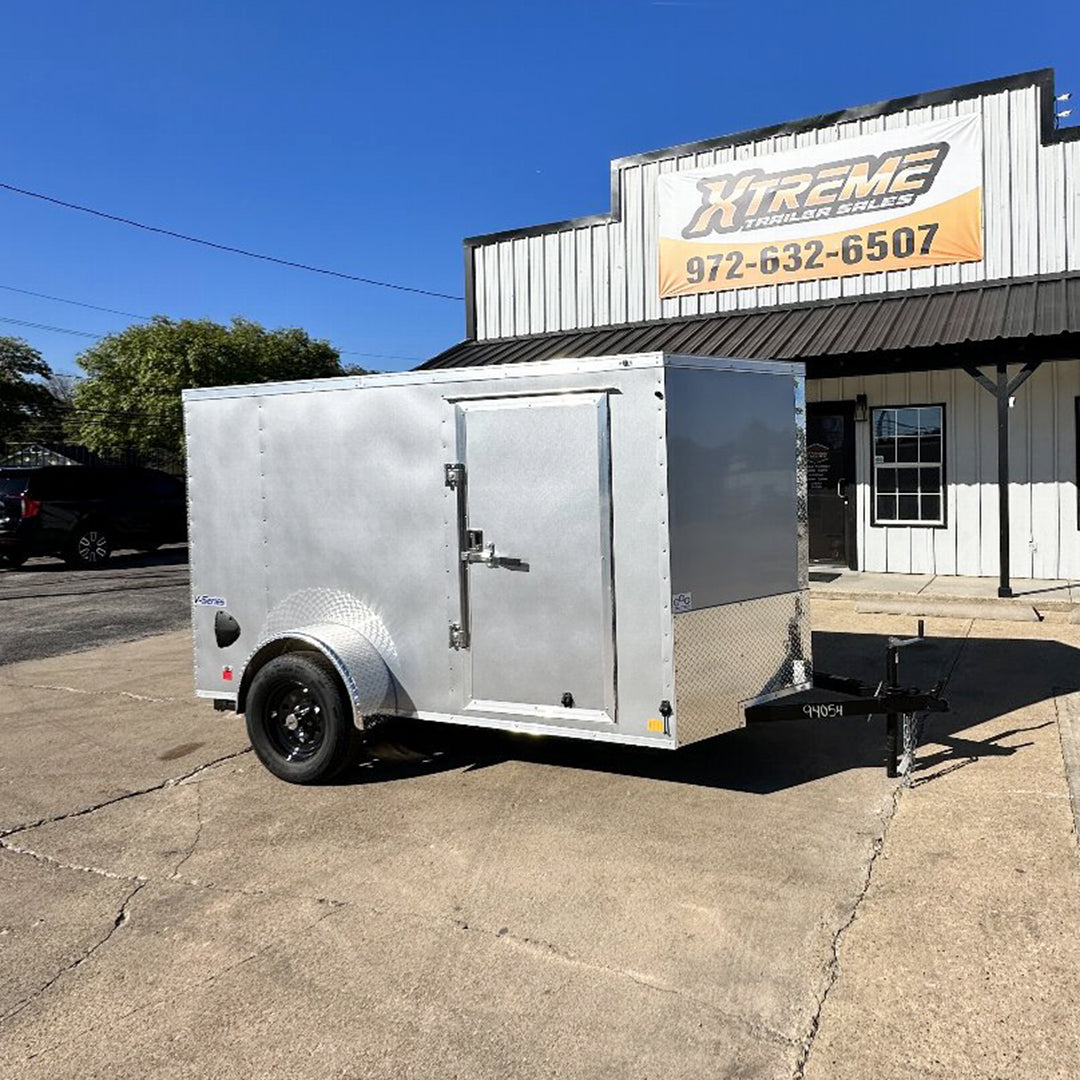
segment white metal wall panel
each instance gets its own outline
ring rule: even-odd
[[[554,228],[542,241],[521,247],[530,266],[524,277],[510,251],[513,239],[477,243],[474,265],[477,337],[486,338],[687,316],[895,290],[1080,269],[1080,141],[1041,146],[1040,86],[1031,86],[854,120],[794,134],[786,133],[742,144],[668,156],[642,163],[630,159],[617,166],[621,219]],[[658,297],[656,187],[660,173],[694,169],[773,152],[904,127],[973,112],[983,117],[984,161],[984,257],[983,262],[848,276],[779,286],[772,285],[662,300]]]
[[[866,393],[870,407],[941,403],[945,404],[946,452],[946,527],[940,528],[871,526],[871,479],[870,424],[856,424],[857,507],[859,568],[866,571],[996,576],[999,568],[996,401],[962,370],[808,380],[807,402],[853,400],[858,393]],[[1080,393],[1080,360],[1045,362],[1018,391],[1010,427],[1010,572],[1014,577],[1052,580],[1080,578],[1080,525],[1078,519],[1076,461],[1077,447],[1076,400]],[[1009,368],[1010,379],[1020,371],[1018,365]]]
[[[1076,402],[1080,394],[1080,364],[1061,364],[1056,371],[1056,391],[1055,409],[1058,437],[1055,465],[1055,474],[1059,491],[1058,510],[1058,530],[1060,553],[1059,577],[1080,581],[1080,522],[1078,515],[1077,453],[1075,444],[1068,434],[1076,429]]]
[[[1069,270],[1080,268],[1080,140],[1063,145],[1065,168],[1065,230],[1066,264]]]

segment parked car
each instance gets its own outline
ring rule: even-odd
[[[74,567],[94,568],[105,564],[113,549],[128,548],[151,552],[163,543],[182,541],[186,535],[186,501],[183,481],[153,469],[94,466],[46,466],[35,468],[0,468],[0,562],[16,567],[34,555],[59,555]]]

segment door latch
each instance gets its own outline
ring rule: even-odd
[[[530,566],[520,558],[496,555],[494,542],[490,542],[485,545],[483,538],[483,530],[477,529],[467,529],[466,534],[466,545],[460,556],[463,563],[470,564],[483,564],[493,569],[498,568],[527,571]]]

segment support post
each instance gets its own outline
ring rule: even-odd
[[[996,364],[997,379],[995,383],[976,366],[964,364],[964,370],[996,399],[998,430],[999,545],[1000,572],[998,596],[1006,598],[1013,596],[1010,580],[1010,519],[1009,486],[1009,399],[1041,364],[1041,360],[1027,361],[1014,379],[1009,383],[1007,361],[999,360]]]

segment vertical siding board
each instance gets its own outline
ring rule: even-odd
[[[598,326],[610,324],[610,298],[611,294],[609,241],[612,229],[609,225],[596,225],[591,228],[592,245],[593,325]]]
[[[1060,555],[1059,540],[1059,503],[1061,491],[1056,472],[1056,459],[1061,438],[1057,405],[1058,363],[1044,363],[1019,392],[1028,394],[1029,438],[1031,532],[1035,547],[1032,553],[1032,576],[1038,578],[1055,578],[1059,576]]]
[[[1057,144],[1040,150],[1038,169],[1038,223],[1039,259],[1038,272],[1044,274],[1064,271],[1066,265],[1065,246],[1066,206],[1064,176],[1065,144]]]
[[[513,281],[512,297],[514,312],[514,335],[527,335],[530,331],[529,312],[530,295],[529,290],[528,239],[519,238],[512,240]]]
[[[488,336],[492,338],[501,336],[501,322],[499,276],[499,251],[497,243],[485,247],[485,280],[487,299],[487,312],[489,332]]]
[[[609,227],[610,305],[611,322],[616,325],[627,321],[627,275],[625,249],[625,227],[623,222]]]
[[[944,404],[945,441],[944,448],[946,461],[944,503],[946,526],[927,530],[930,538],[932,572],[939,574],[956,574],[956,531],[954,486],[950,483],[949,466],[953,456],[957,435],[954,411],[956,371],[938,371],[930,374],[927,401]]]
[[[626,320],[630,322],[642,321],[644,315],[644,304],[643,300],[644,248],[642,229],[643,216],[640,166],[630,166],[624,172],[624,209],[627,295]]]
[[[576,248],[574,230],[570,229],[559,233],[560,267],[560,300],[561,314],[560,329],[575,329],[577,325],[577,287]]]
[[[529,333],[542,333],[546,328],[546,316],[547,312],[545,295],[547,279],[545,261],[545,236],[533,236],[528,239],[529,324]]]
[[[1008,93],[1001,93],[984,98],[983,118],[984,154],[985,261],[987,279],[1009,276],[1011,263],[1010,255],[1011,219],[1008,133],[1009,129]]]
[[[984,255],[981,261],[961,264],[959,268],[959,281],[964,282],[972,282],[983,280],[986,276],[985,249],[985,221],[987,212],[986,191],[986,138],[984,125],[982,172],[983,200]],[[983,97],[978,97],[957,103],[956,110],[957,115],[981,114],[983,110]]]
[[[1016,394],[1014,407],[1010,409],[1009,468],[1009,498],[1010,574],[1015,577],[1028,578],[1032,577],[1032,560],[1031,541],[1032,537],[1030,473],[1030,414],[1031,398],[1030,381]],[[1020,369],[1009,367],[1009,378],[1013,379]]]
[[[592,289],[592,228],[585,227],[574,230],[574,237],[576,248],[576,283],[577,327],[590,327],[594,325],[592,305],[593,296]]]
[[[978,463],[980,508],[980,526],[979,541],[980,563],[979,574],[983,576],[996,576],[999,572],[999,522],[997,476],[997,420],[995,399],[980,388],[977,398],[977,423],[979,435],[979,459]]]
[[[1064,144],[1066,201],[1065,206],[1065,229],[1066,263],[1068,270],[1080,269],[1080,140]]]
[[[513,285],[513,261],[512,242],[507,240],[497,242],[497,282],[500,332],[500,336],[512,336],[514,332]]]
[[[552,233],[544,235],[545,331],[557,330],[561,325],[561,269],[560,265],[561,247],[558,234]]]
[[[1010,175],[1010,191],[1009,195],[1010,221],[1011,271],[1012,276],[1027,276],[1038,272],[1038,202],[1037,167],[1039,136],[1034,123],[1036,112],[1036,91],[1033,86],[1019,90],[1010,91],[1005,95],[1008,102],[1008,163]]]
[[[1057,434],[1055,473],[1058,482],[1058,528],[1060,559],[1056,576],[1080,582],[1080,523],[1078,519],[1077,442],[1076,400],[1080,393],[1080,360],[1055,362]]]
[[[956,372],[953,407],[946,415],[946,424],[951,433],[948,439],[949,455],[946,462],[946,474],[950,492],[950,508],[955,536],[955,573],[970,576],[981,575],[980,527],[981,511],[979,398],[988,394],[964,372]]]
[[[659,172],[659,162],[652,162],[642,166],[642,223],[644,270],[643,291],[643,319],[657,319],[660,313],[658,280],[657,179]]]
[[[862,568],[870,572],[883,572],[887,569],[886,548],[886,528],[872,526],[872,506],[868,489],[863,520],[864,541],[860,544]],[[879,375],[868,376],[865,381],[868,403],[871,408],[891,404],[888,377]],[[865,437],[868,443],[872,436],[869,431]],[[867,484],[870,480],[868,467]]]
[[[475,248],[473,252],[472,264],[473,268],[473,278],[476,334],[478,339],[484,339],[490,336],[488,328],[488,308],[486,290],[485,261],[484,248]]]

